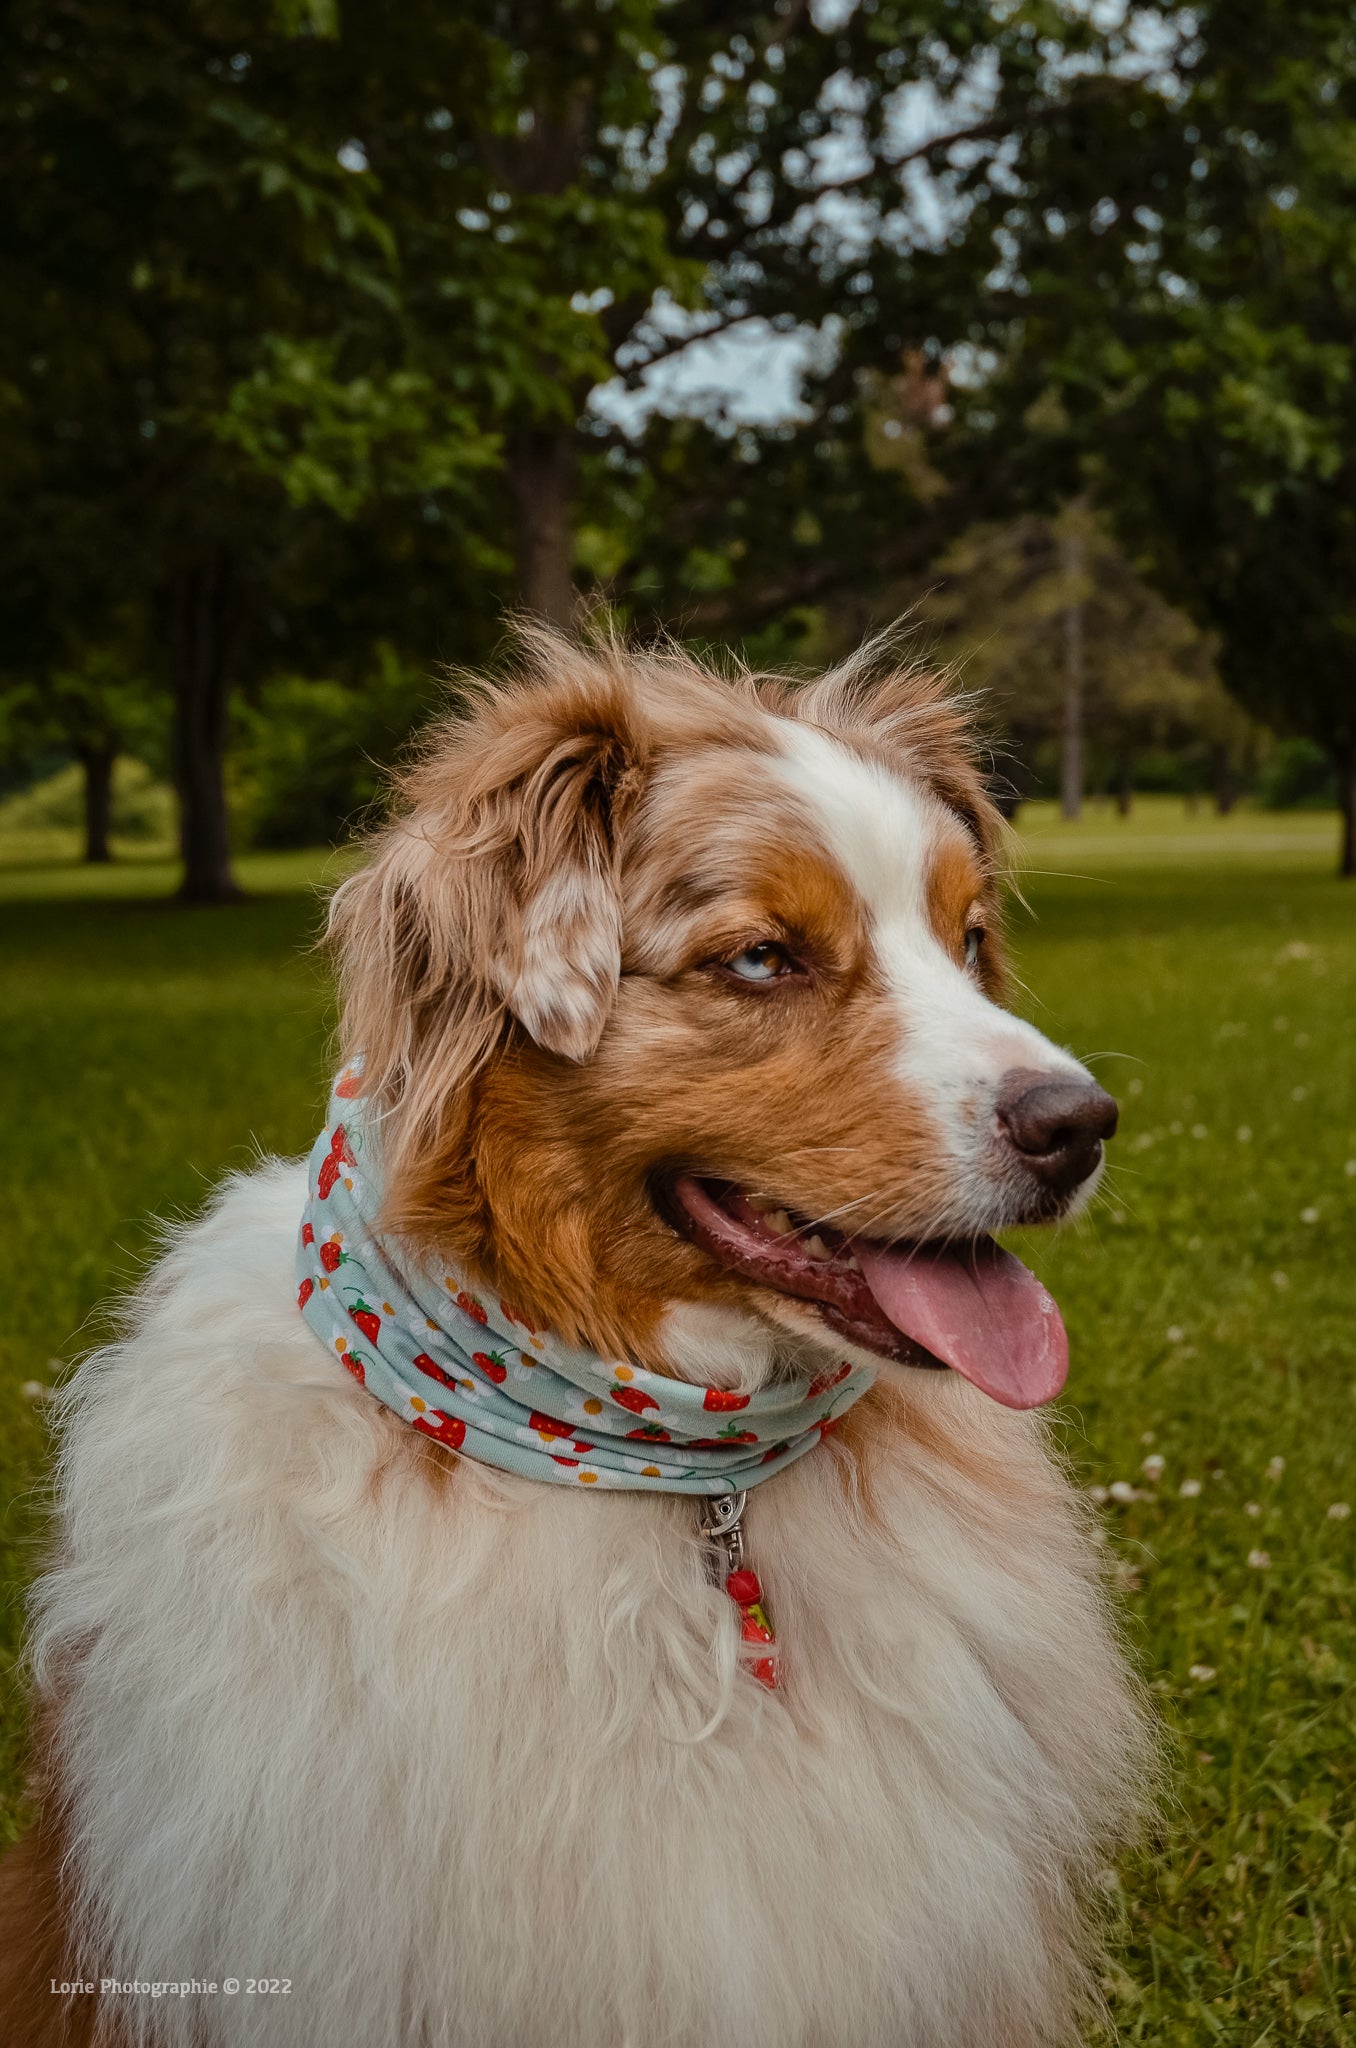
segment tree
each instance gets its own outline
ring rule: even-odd
[[[935,652],[979,692],[1025,786],[1033,763],[1052,748],[1058,750],[1060,805],[1066,818],[1080,815],[1089,765],[1102,787],[1113,786],[1122,810],[1130,809],[1136,757],[1149,748],[1191,749],[1207,757],[1221,809],[1229,806],[1236,791],[1238,768],[1250,742],[1248,722],[1223,689],[1215,669],[1215,643],[1142,581],[1110,533],[1107,521],[1076,500],[1056,518],[1035,515],[972,530],[938,562],[930,589],[918,596],[920,631],[935,636]],[[1076,669],[1070,677],[1070,617],[1076,617]]]
[[[1110,157],[1139,154],[1155,192],[1139,213],[1136,238],[1114,260],[1103,245],[1108,210],[1065,208],[1056,235],[1027,222],[1014,258],[1024,275],[1044,279],[1023,324],[1022,351],[1044,361],[1050,450],[1082,452],[1083,472],[1163,591],[1218,636],[1221,676],[1241,703],[1273,726],[1321,742],[1336,765],[1344,820],[1341,873],[1356,876],[1356,615],[1347,596],[1356,549],[1356,382],[1349,373],[1356,320],[1356,23],[1345,0],[1208,0],[1166,20],[1175,40],[1161,55],[1163,114],[1136,128],[1144,109],[1109,104],[1101,147]]]
[[[399,318],[398,250],[365,182],[342,157],[353,93],[365,87],[361,48],[335,44],[320,11],[245,0],[161,10],[132,0],[19,0],[0,28],[0,156],[9,196],[0,370],[2,455],[9,482],[32,485],[33,531],[15,536],[30,669],[53,674],[70,638],[65,599],[73,593],[82,637],[108,630],[114,609],[137,617],[148,666],[159,667],[174,702],[173,770],[180,800],[185,895],[219,901],[233,894],[222,767],[231,685],[268,672],[295,596],[336,547],[335,527],[387,495],[440,518],[494,450],[465,396],[474,372],[464,362],[432,366]],[[12,487],[4,522],[12,531],[26,516]]]

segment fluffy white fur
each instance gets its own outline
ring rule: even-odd
[[[733,1605],[706,1582],[691,1502],[652,1495],[588,1497],[443,1461],[336,1368],[296,1314],[291,1261],[303,1173],[277,1163],[232,1183],[154,1273],[122,1342],[86,1363],[66,1398],[60,1553],[37,1593],[37,1674],[62,1704],[58,1766],[86,1946],[70,1967],[146,1978],[290,1976],[290,1997],[119,2001],[120,2019],[157,2048],[623,2048],[1023,2048],[1072,2038],[1087,1985],[1074,1903],[1132,1803],[1143,1751],[1138,1714],[1108,1630],[1080,1509],[1049,1462],[1041,1422],[994,1406],[953,1374],[916,1374],[905,1397],[934,1428],[890,1436],[860,1490],[835,1439],[750,1500],[747,1535],[785,1646],[785,1690],[771,1696],[739,1673]],[[928,1448],[943,1424],[979,1465],[996,1452],[1009,1490]]]

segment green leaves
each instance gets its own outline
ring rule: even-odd
[[[262,363],[233,389],[212,428],[221,444],[238,450],[258,474],[278,481],[292,507],[322,507],[343,519],[352,519],[374,498],[389,495],[407,496],[466,489],[473,473],[491,464],[498,454],[499,436],[481,430],[469,405],[452,399],[428,372],[409,369],[346,377],[336,372],[343,346],[338,342],[302,342],[270,334],[261,338]]]

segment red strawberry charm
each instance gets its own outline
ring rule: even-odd
[[[315,1289],[315,1281],[309,1276],[301,1281],[298,1294],[298,1308],[304,1310]]]
[[[414,1365],[423,1373],[450,1388],[454,1388],[457,1384],[455,1379],[439,1365],[426,1352],[419,1352],[413,1359]]]
[[[749,1396],[714,1388],[707,1388],[704,1395],[703,1406],[707,1412],[728,1412],[741,1410],[749,1405]]]
[[[458,1418],[450,1417],[437,1410],[430,1410],[427,1415],[413,1417],[414,1428],[456,1450],[460,1450],[465,1440],[466,1424]]]
[[[472,1354],[472,1362],[482,1373],[497,1385],[503,1385],[507,1377],[507,1365],[499,1353],[491,1353],[477,1352]]]
[[[343,1364],[359,1383],[365,1385],[365,1361],[361,1355],[348,1352],[341,1354]]]
[[[564,1439],[572,1437],[572,1427],[537,1411],[532,1411],[529,1418],[529,1427],[547,1437]]]
[[[726,1580],[726,1590],[741,1612],[740,1632],[742,1641],[775,1647],[776,1639],[770,1620],[762,1604],[762,1591],[757,1575],[750,1570],[742,1569],[730,1573]],[[776,1655],[754,1659],[750,1666],[753,1677],[768,1689],[776,1689],[778,1682]]]
[[[325,1158],[320,1167],[317,1182],[318,1197],[323,1201],[329,1197],[338,1179],[340,1162],[332,1153]]]
[[[333,1274],[345,1259],[345,1255],[337,1238],[332,1238],[323,1242],[320,1248],[320,1262],[327,1273]]]
[[[636,1387],[624,1386],[611,1390],[611,1399],[634,1414],[642,1415],[649,1409],[657,1409],[659,1404],[655,1399]]]
[[[466,1314],[481,1325],[487,1324],[487,1314],[481,1303],[475,1297],[464,1291],[459,1291],[455,1297],[457,1306]]]
[[[362,1299],[361,1294],[356,1303],[350,1306],[349,1313],[352,1319],[370,1341],[376,1344],[379,1340],[381,1328],[381,1317]]]
[[[642,1440],[667,1443],[671,1440],[669,1432],[656,1423],[646,1423],[627,1432],[627,1440]]]
[[[308,1221],[303,1224],[301,1234],[301,1241],[303,1245],[308,1247],[314,1245],[314,1229],[312,1224]]]

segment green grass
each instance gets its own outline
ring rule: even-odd
[[[1111,1995],[1122,2043],[1356,2046],[1356,1939],[1349,1908],[1356,1872],[1355,1521],[1328,1512],[1356,1499],[1356,1296],[1349,1257],[1356,1217],[1356,885],[1334,881],[1336,822],[1327,816],[1194,816],[1167,800],[1067,827],[1036,806],[1021,821],[1029,916],[1014,914],[1014,948],[1030,1015],[1093,1062],[1125,1106],[1105,1200],[1064,1236],[1023,1245],[1064,1303],[1075,1356],[1062,1427],[1083,1483],[1136,1495],[1106,1501],[1105,1522],[1134,1640],[1167,1728],[1174,1775],[1161,1837],[1125,1865],[1110,1894],[1121,1937]],[[48,1450],[40,1407],[21,1386],[51,1380],[100,1327],[98,1307],[142,1267],[158,1218],[193,1210],[222,1169],[309,1142],[324,1092],[328,996],[321,964],[300,950],[315,930],[323,858],[285,856],[241,863],[254,900],[222,912],[190,913],[163,901],[173,870],[150,860],[96,874],[74,867],[0,868],[0,1034],[9,1099],[4,1125],[11,1249],[0,1341],[0,1572],[8,1592],[0,1654],[13,1657],[24,1585],[35,1561]],[[0,1776],[8,1825],[17,1826],[21,1696],[12,1679],[4,1692]]]

